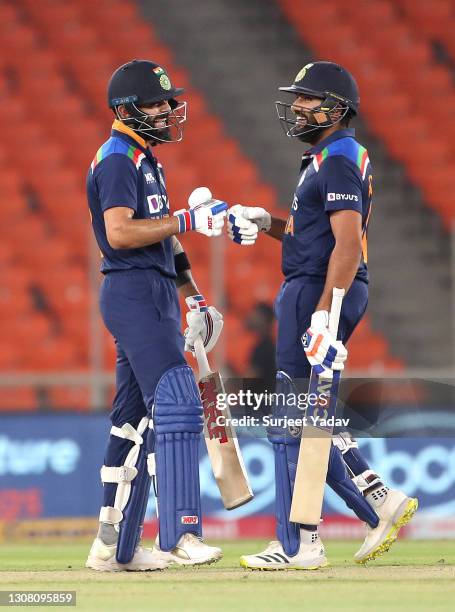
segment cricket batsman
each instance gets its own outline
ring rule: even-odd
[[[242,245],[253,245],[260,231],[282,242],[282,270],[285,278],[275,305],[278,320],[276,392],[291,394],[300,380],[309,379],[312,366],[319,375],[328,370],[342,370],[348,354],[346,344],[365,312],[368,300],[367,231],[371,209],[373,172],[366,149],[356,141],[354,130],[348,127],[359,106],[359,91],[353,76],[343,67],[331,62],[320,61],[308,64],[299,71],[293,84],[279,89],[296,97],[292,103],[276,102],[278,117],[288,136],[312,145],[303,155],[299,179],[287,221],[272,217],[264,208],[236,205],[228,211],[228,234],[233,241]],[[396,538],[400,528],[411,520],[418,501],[384,485],[379,475],[373,472],[360,453],[356,442],[347,434],[334,437],[330,453],[327,482],[367,526],[366,539],[354,559],[361,564],[387,551]],[[318,534],[318,525],[300,525],[289,521],[291,503],[301,434],[286,428],[270,427],[267,432],[275,454],[277,541],[273,542],[260,554],[241,556],[241,566],[252,569],[315,569],[327,565],[324,547]],[[333,287],[345,289],[339,328],[338,341],[327,328]]]
[[[119,67],[111,77],[108,87],[108,104],[115,116],[110,137],[98,150],[88,173],[87,192],[94,233],[102,255],[101,270],[104,276],[100,292],[100,307],[103,319],[116,344],[116,393],[111,414],[112,425],[101,471],[104,498],[99,517],[99,530],[85,566],[100,571],[138,571],[162,569],[171,564],[196,565],[214,562],[221,558],[221,549],[203,544],[202,537],[198,452],[203,423],[202,408],[197,384],[184,356],[184,350],[191,350],[197,337],[201,336],[207,352],[215,345],[223,325],[222,315],[213,307],[207,307],[192,278],[188,258],[176,236],[194,230],[209,237],[220,235],[225,222],[227,204],[212,199],[208,189],[195,190],[190,198],[191,209],[180,210],[171,215],[162,166],[154,155],[154,146],[181,141],[186,117],[186,102],[177,101],[184,89],[174,87],[165,69],[152,61],[134,60]],[[155,489],[159,514],[159,534],[153,549],[141,548],[140,539],[152,479]],[[177,286],[188,304],[186,339],[182,336]]]

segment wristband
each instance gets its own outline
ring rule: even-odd
[[[195,312],[207,312],[208,308],[204,297],[199,294],[193,296],[187,297],[185,300],[188,307],[190,311]]]
[[[194,230],[195,226],[195,214],[194,210],[187,210],[183,211],[174,213],[178,220],[179,224],[179,233],[182,233]]]

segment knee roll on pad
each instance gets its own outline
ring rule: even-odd
[[[161,550],[168,551],[173,549],[182,535],[188,531],[198,536],[202,535],[199,476],[199,447],[203,423],[202,407],[199,393],[192,370],[187,365],[175,367],[164,374],[157,385],[153,413],[154,445],[154,457],[149,456],[149,465],[155,466],[156,474],[157,503],[159,512],[159,542]]]
[[[274,424],[267,428],[268,439],[273,445],[275,464],[275,510],[277,522],[277,536],[287,554],[291,556],[297,554],[300,544],[300,538],[299,525],[289,521],[293,490],[301,436],[301,428],[290,428]],[[275,392],[277,396],[277,402],[273,405],[272,418],[295,417],[303,418],[304,412],[286,404],[286,397],[297,392],[292,380],[284,371],[277,372]]]
[[[100,521],[119,525],[119,536],[117,545],[116,558],[119,563],[129,563],[134,555],[135,550],[140,538],[148,497],[150,485],[150,478],[147,471],[147,451],[143,436],[150,420],[144,416],[135,430],[128,422],[120,428],[113,426],[111,430],[111,435],[133,442],[122,466],[112,467],[104,465],[101,469],[101,478],[104,483],[118,483],[113,507],[102,507],[100,514]]]

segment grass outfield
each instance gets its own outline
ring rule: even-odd
[[[224,552],[224,559],[217,564],[206,568],[172,568],[162,572],[108,574],[89,571],[83,567],[89,544],[46,545],[1,545],[0,550],[0,590],[75,590],[77,594],[77,610],[143,611],[224,611],[251,610],[255,612],[288,610],[345,611],[399,610],[403,612],[446,610],[454,609],[455,595],[455,543],[446,541],[405,541],[396,543],[388,554],[364,567],[354,564],[352,557],[358,546],[353,542],[328,542],[326,546],[330,567],[318,571],[266,572],[248,572],[238,567],[238,558],[243,553],[253,553],[262,549],[264,541],[245,541],[241,542],[220,542]]]

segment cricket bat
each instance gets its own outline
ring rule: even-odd
[[[310,377],[309,393],[318,398],[316,402],[309,404],[306,413],[307,420],[302,431],[290,516],[291,522],[313,525],[319,525],[321,514],[333,430],[333,426],[329,427],[321,427],[311,424],[311,416],[326,419],[335,416],[340,375],[340,371],[334,371],[332,380],[317,375],[312,369]],[[334,287],[329,318],[329,329],[333,336],[337,337],[341,308],[345,290]]]
[[[211,371],[202,339],[198,337],[194,344],[195,354],[198,365],[199,375],[199,388],[203,407],[204,421],[204,435],[212,468],[225,508],[229,510],[236,508],[250,501],[254,496],[250,485],[234,428],[230,424],[231,415],[227,407],[223,410],[217,409],[217,395],[225,393],[220,373]],[[222,418],[224,424],[217,423],[218,416]]]

